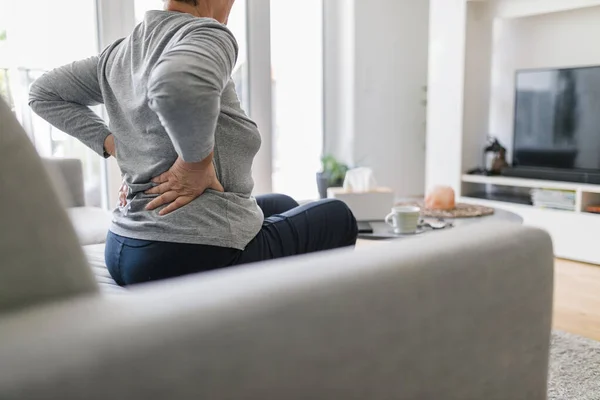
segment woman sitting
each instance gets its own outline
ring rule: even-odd
[[[112,44],[99,55],[53,70],[37,80],[31,88],[30,105],[35,112],[59,129],[75,137],[104,157],[116,156],[128,189],[125,204],[115,210],[106,245],[106,264],[117,284],[127,285],[253,262],[354,245],[358,236],[355,218],[344,203],[333,200],[324,200],[300,207],[292,198],[280,195],[252,197],[253,184],[251,166],[261,144],[260,134],[255,123],[246,116],[240,105],[231,76],[237,55],[237,42],[225,25],[235,0],[168,0],[163,11],[149,11],[131,35]],[[88,106],[104,104],[110,121],[108,126]]]

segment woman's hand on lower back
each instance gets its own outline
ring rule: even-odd
[[[114,137],[112,134],[111,134],[106,137],[106,138],[104,142],[104,151],[108,154],[113,157],[116,157],[116,149]]]
[[[119,190],[119,206],[124,208],[127,204],[127,199],[129,188],[125,180],[123,180],[121,186]]]
[[[146,210],[153,210],[163,205],[169,204],[158,213],[162,216],[168,214],[188,204],[201,195],[208,189],[224,192],[224,188],[220,183],[217,178],[213,163],[212,164],[213,154],[200,162],[194,163],[186,163],[180,157],[168,171],[157,177],[152,180],[152,182],[159,185],[145,192],[147,194],[155,194],[160,195],[146,206]]]

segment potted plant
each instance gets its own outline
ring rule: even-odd
[[[321,198],[327,198],[327,189],[330,187],[342,187],[346,173],[350,169],[347,165],[340,162],[334,157],[331,155],[327,155],[322,157],[321,161],[322,165],[322,172],[317,173],[317,182],[319,193]]]

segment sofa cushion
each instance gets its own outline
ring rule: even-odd
[[[0,253],[2,257],[0,264],[0,313],[53,300],[65,299],[79,294],[95,292],[98,288],[89,269],[73,228],[55,193],[41,160],[23,130],[5,102],[0,98],[0,175]]]
[[[67,209],[67,212],[70,218],[80,243],[83,246],[88,245],[105,243],[108,230],[110,229],[111,217],[110,213],[100,208],[92,207],[76,207]]]
[[[104,244],[98,244],[94,245],[83,246],[84,251],[96,280],[99,285],[102,292],[109,293],[122,293],[126,290],[120,286],[114,281],[106,267],[104,254],[105,246]]]

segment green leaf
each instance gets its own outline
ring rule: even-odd
[[[336,158],[331,155],[326,155],[321,158],[323,172],[328,176],[329,184],[330,186],[335,185],[339,185],[342,183],[349,168],[348,166],[344,164],[339,162]]]

